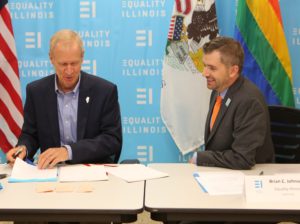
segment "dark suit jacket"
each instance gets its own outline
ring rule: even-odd
[[[81,72],[81,77],[79,89],[77,124],[77,142],[71,145],[73,158],[69,163],[94,163],[113,162],[113,155],[119,156],[122,145],[122,136],[120,112],[118,100],[117,86],[101,78]],[[26,100],[24,108],[24,122],[21,134],[19,138],[18,145],[26,145],[28,152],[27,157],[31,160],[39,147],[42,152],[51,147],[60,147],[60,137],[59,128],[57,95],[55,91],[55,75],[51,75],[28,84],[26,90]],[[89,103],[85,100],[89,96]]]
[[[263,96],[257,87],[241,75],[232,86],[228,90],[224,99],[223,99],[220,111],[216,119],[213,129],[210,132],[210,120],[213,108],[217,95],[216,90],[211,93],[210,105],[205,128],[205,151],[197,153],[197,165],[214,166],[236,169],[249,169],[257,163],[268,163],[274,161],[274,150],[271,138],[269,114],[268,109]]]

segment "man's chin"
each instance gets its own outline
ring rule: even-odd
[[[69,84],[64,83],[66,84],[63,86],[63,90],[68,91],[70,91],[74,89],[75,85],[70,83],[71,84],[67,83]]]
[[[207,88],[211,90],[213,90],[214,89],[212,85],[207,84]]]

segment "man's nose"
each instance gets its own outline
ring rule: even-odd
[[[65,72],[68,74],[72,74],[74,70],[73,66],[71,65],[67,65]]]
[[[203,68],[202,76],[206,77],[210,76],[208,74],[208,71],[206,67]]]

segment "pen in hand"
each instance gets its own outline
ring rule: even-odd
[[[7,177],[9,175],[7,174],[0,174],[0,179],[3,179]]]
[[[11,157],[15,160],[22,152],[24,148],[24,146],[18,146],[17,152],[16,150],[15,153],[13,153]],[[14,161],[10,160],[12,159],[7,159],[7,164],[13,164]]]
[[[15,160],[20,154],[23,150],[23,147],[19,147],[19,148],[12,156]]]

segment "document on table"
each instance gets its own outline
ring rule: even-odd
[[[62,182],[67,182],[88,181],[97,181],[108,180],[108,178],[106,174],[106,171],[103,165],[94,165],[92,164],[88,166],[81,164],[76,164],[78,165],[73,165],[61,166],[59,169],[59,181]]]
[[[46,182],[57,181],[57,168],[49,169],[38,169],[38,167],[34,165],[29,164],[22,160],[23,159],[16,158],[16,160],[13,167],[10,178],[8,180],[9,183],[26,182]]]
[[[244,174],[240,171],[218,172],[208,171],[206,172],[195,172],[193,175],[196,180],[204,192],[206,192],[210,194],[211,195],[226,195],[239,194],[243,194],[244,188]]]
[[[164,173],[141,164],[122,164],[116,167],[105,167],[105,168],[108,173],[113,175],[119,177],[128,182],[132,182],[141,181],[152,179],[161,178],[169,176],[167,173]]]

